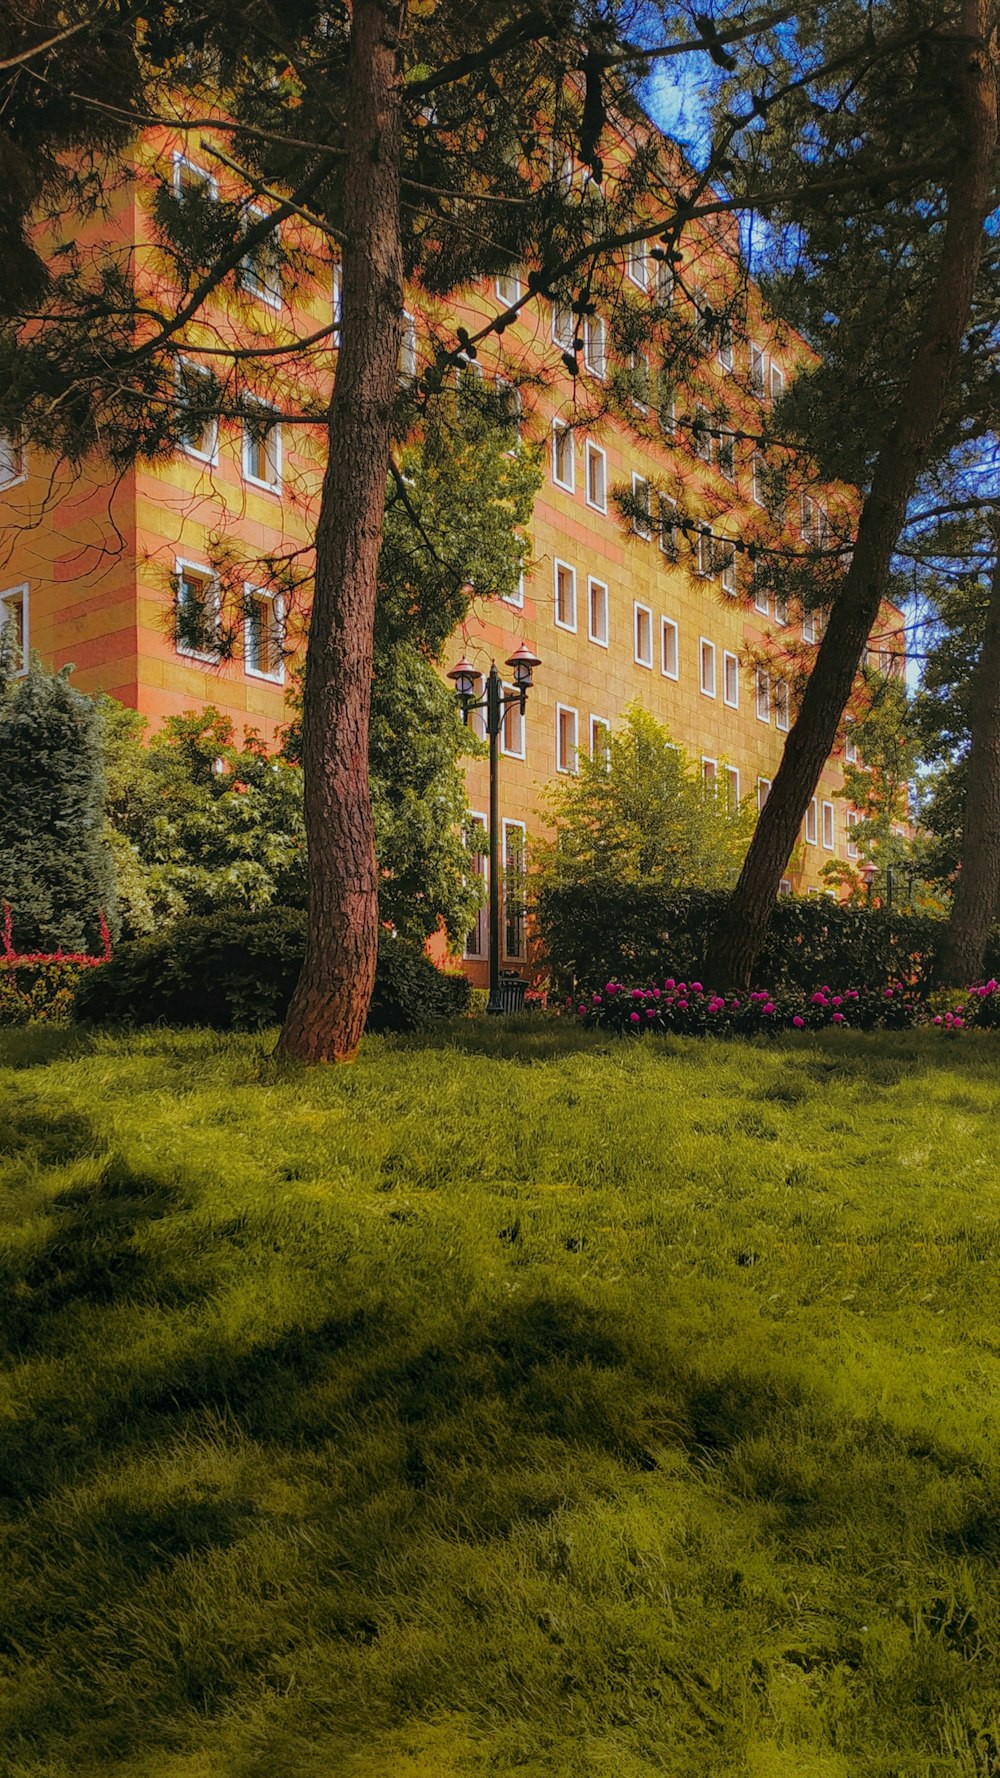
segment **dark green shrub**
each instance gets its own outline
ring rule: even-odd
[[[598,881],[584,886],[546,887],[538,893],[537,910],[539,926],[557,988],[598,988],[609,980],[641,983],[700,977],[711,985],[706,963],[712,930],[727,900],[723,892],[670,893],[652,886],[603,885]],[[825,897],[782,899],[776,905],[755,973],[755,985],[815,990],[830,982],[877,988],[902,981],[922,987],[929,979],[944,922],[936,917],[837,904]],[[995,933],[986,960],[987,972],[1000,968],[1000,945]]]
[[[39,961],[10,963],[0,957],[0,1028],[21,1025],[34,1021],[58,1023],[69,1021],[74,1016],[75,992],[80,979],[95,972],[86,966],[66,959],[48,959]]]
[[[281,1023],[302,965],[307,917],[299,910],[268,909],[252,914],[235,912],[183,919],[159,934],[121,944],[112,961],[88,972],[77,988],[76,1017],[101,1023],[205,1025],[221,1029],[255,1029]],[[387,936],[382,940],[368,1029],[406,1031],[463,1010],[469,1001],[465,977],[448,976],[436,968],[417,943]]]

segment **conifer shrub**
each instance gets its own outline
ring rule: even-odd
[[[283,1018],[305,956],[306,917],[303,911],[271,908],[256,913],[234,912],[183,918],[156,935],[121,943],[111,961],[88,973],[78,984],[74,1008],[78,1019],[104,1024],[207,1026],[219,1029],[250,1030],[278,1024]],[[465,978],[439,971],[416,942],[385,935],[380,945],[375,989],[368,1024],[370,1031],[410,1031],[465,1009],[470,992]]]

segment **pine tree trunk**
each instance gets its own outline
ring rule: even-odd
[[[987,0],[963,0],[959,31],[968,44],[957,50],[957,82],[962,112],[959,148],[948,179],[948,217],[937,277],[895,423],[876,464],[869,493],[864,501],[853,560],[832,610],[801,705],[735,889],[713,939],[706,976],[716,988],[747,986],[762,945],[783,873],[823,767],[832,750],[864,648],[888,590],[891,559],[919,473],[926,463],[935,430],[955,377],[981,255],[997,138],[997,74],[994,40],[986,41]]]
[[[985,631],[976,677],[973,700],[967,794],[964,814],[961,864],[951,914],[935,973],[939,985],[967,987],[981,976],[986,945],[1000,899],[1000,553],[994,567]]]
[[[363,1031],[374,982],[378,934],[377,876],[368,774],[369,727],[376,586],[402,323],[402,264],[400,215],[401,91],[397,58],[402,5],[355,0],[351,23],[345,204],[350,234],[344,251],[340,350],[328,429],[328,454],[316,540],[316,572],[304,688],[302,736],[309,874],[309,918],[306,956],[279,1042],[280,1053],[308,1062],[352,1060]]]

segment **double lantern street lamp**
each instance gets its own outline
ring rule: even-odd
[[[489,995],[487,1012],[494,1015],[503,1012],[499,984],[500,937],[499,811],[498,786],[499,738],[507,712],[516,705],[524,716],[528,689],[532,686],[534,670],[542,663],[524,643],[504,663],[510,668],[514,682],[514,691],[505,691],[494,661],[486,678],[484,695],[476,696],[483,674],[464,657],[446,676],[454,682],[456,696],[466,726],[472,711],[483,709],[489,746],[489,814],[488,837],[489,879]]]

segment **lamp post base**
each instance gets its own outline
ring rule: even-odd
[[[498,987],[491,990],[488,1002],[486,1008],[487,1015],[494,1016],[499,1016],[505,1011]]]

